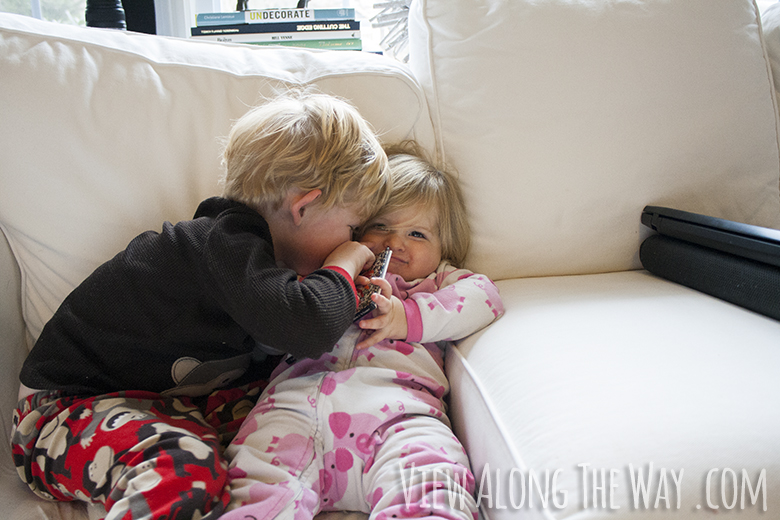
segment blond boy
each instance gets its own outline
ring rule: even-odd
[[[161,232],[148,231],[135,238],[127,248],[95,271],[68,296],[43,331],[22,368],[20,402],[14,416],[13,453],[19,474],[35,493],[44,498],[103,502],[108,518],[218,518],[229,499],[225,490],[227,466],[220,453],[264,385],[257,381],[273,367],[273,353],[315,358],[330,348],[352,322],[356,304],[354,278],[374,256],[366,246],[351,241],[353,231],[388,194],[387,158],[369,126],[349,103],[317,92],[293,91],[254,109],[236,122],[226,142],[223,196],[202,201],[191,221],[164,224]]]

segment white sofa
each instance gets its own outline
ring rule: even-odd
[[[505,317],[448,352],[447,365],[452,386],[450,414],[472,460],[485,519],[705,519],[714,514],[761,520],[780,519],[780,323],[642,271],[637,249],[648,233],[638,219],[645,204],[662,205],[770,227],[780,227],[780,139],[770,54],[780,41],[776,23],[766,40],[752,0],[415,0],[409,15],[410,66],[373,54],[232,46],[52,24],[0,13],[0,277],[1,422],[8,432],[21,363],[44,323],[74,286],[141,231],[190,217],[200,199],[218,193],[219,141],[233,120],[279,85],[309,83],[352,100],[388,142],[414,138],[461,176],[475,235],[468,266],[497,279],[506,307]],[[5,442],[0,449],[0,519],[75,519],[100,517],[100,510],[45,502],[34,497],[18,480]],[[631,479],[653,477],[644,499]]]

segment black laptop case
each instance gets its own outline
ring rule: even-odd
[[[640,247],[640,260],[645,269],[658,276],[700,291],[780,321],[780,231],[743,224],[668,208],[649,206],[643,211],[642,223],[658,232],[645,240]]]

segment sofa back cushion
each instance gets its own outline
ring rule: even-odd
[[[417,0],[410,13],[410,65],[426,91],[444,160],[461,174],[472,216],[474,237],[469,266],[499,279],[523,276],[563,275],[639,269],[638,247],[647,234],[640,223],[640,212],[646,204],[663,205],[763,226],[780,227],[780,168],[775,100],[757,12],[752,0],[647,0],[640,2],[616,0]]]
[[[226,136],[231,123],[259,101],[285,85],[315,84],[323,91],[350,99],[388,143],[412,137],[430,145],[432,133],[424,95],[407,68],[393,60],[369,53],[337,51],[322,52],[287,48],[263,48],[162,38],[125,32],[71,27],[0,13],[0,165],[0,225],[7,236],[22,271],[22,304],[27,328],[34,339],[65,296],[100,264],[121,250],[134,236],[148,229],[160,230],[163,222],[191,218],[200,200],[219,193],[220,139]]]

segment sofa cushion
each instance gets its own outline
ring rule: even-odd
[[[780,494],[780,413],[780,378],[776,377],[780,360],[780,322],[765,317],[641,271],[511,280],[498,282],[506,310],[503,317],[487,329],[465,340],[445,358],[452,387],[450,414],[456,434],[464,442],[481,487],[482,503],[489,520],[572,518],[583,520],[637,518],[708,518],[718,513],[746,520],[777,517],[775,501]],[[633,486],[630,472],[642,471],[646,485],[651,463],[653,480],[648,487],[648,506]],[[547,506],[542,508],[547,470],[550,484]],[[541,485],[541,492],[527,484],[532,471]],[[742,488],[744,469],[753,491]],[[671,471],[678,477],[683,472],[678,493]],[[520,508],[522,494],[521,475],[525,486],[525,503]],[[737,502],[733,504],[733,483],[737,483]],[[710,509],[707,502],[707,478],[711,470],[709,486]],[[764,488],[756,490],[764,469]],[[552,476],[559,471],[554,495]],[[660,486],[662,469],[667,487]],[[601,477],[604,468],[607,487]]]
[[[265,97],[288,85],[311,84],[352,101],[387,142],[413,137],[430,146],[432,131],[422,91],[404,64],[369,53],[255,47],[177,40],[124,32],[73,27],[0,13],[0,134],[4,135],[0,153],[0,225],[7,235],[22,271],[23,312],[28,329],[34,339],[69,291],[101,263],[120,251],[137,234],[148,229],[160,229],[162,222],[191,218],[199,201],[218,192],[220,138],[227,134],[231,122]]]
[[[474,238],[469,267],[497,278],[605,272],[639,268],[638,247],[647,234],[640,223],[641,208],[651,203],[769,227],[780,227],[780,167],[775,100],[757,12],[752,0],[650,0],[639,2],[604,0],[541,1],[531,0],[418,0],[410,12],[410,65],[427,93],[444,160],[460,172],[473,218]]]

